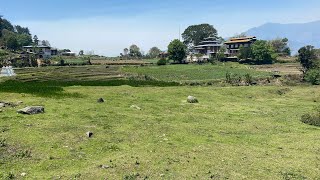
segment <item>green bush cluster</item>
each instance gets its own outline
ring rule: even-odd
[[[306,72],[304,79],[308,82],[314,85],[320,85],[320,68],[315,68],[317,69],[311,69]]]
[[[316,111],[316,113],[309,114],[305,114],[301,117],[301,121],[306,124],[316,126],[320,126],[320,106]]]
[[[157,65],[159,66],[166,65],[167,64],[167,60],[163,58],[161,58],[161,59],[157,61]]]
[[[226,83],[228,83],[234,85],[239,85],[243,83],[245,83],[247,85],[251,85],[255,82],[253,82],[253,77],[248,73],[243,76],[237,74],[233,74],[229,72],[227,72],[226,75]]]

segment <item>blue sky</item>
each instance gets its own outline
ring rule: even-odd
[[[245,31],[250,28],[258,26],[268,22],[283,23],[299,23],[320,20],[320,0],[248,0],[244,1],[234,0],[131,0],[38,0],[0,0],[0,14],[15,24],[19,24],[29,27],[33,34],[37,34],[40,39],[46,39],[50,41],[52,46],[60,48],[69,48],[76,52],[82,49],[86,51],[93,50],[98,54],[113,56],[118,55],[124,48],[129,46],[134,43],[141,47],[142,50],[146,52],[153,46],[157,46],[165,50],[168,43],[175,38],[179,38],[179,26],[183,30],[190,25],[194,24],[207,23],[212,24],[218,31],[220,36],[228,37]]]

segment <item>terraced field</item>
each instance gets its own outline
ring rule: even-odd
[[[33,80],[42,81],[47,81],[51,80],[62,81],[82,81],[99,80],[122,79],[127,75],[119,71],[120,67],[116,66],[108,66],[106,69],[106,66],[72,66],[70,67],[66,66],[64,67],[52,67],[34,68],[30,68],[16,69],[15,72],[19,75],[13,78],[14,80],[25,81],[35,81]]]

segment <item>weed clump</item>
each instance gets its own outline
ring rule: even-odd
[[[310,114],[304,114],[301,118],[301,122],[302,122],[309,125],[318,126],[320,127],[320,108],[318,108],[317,112],[312,114],[308,113]]]

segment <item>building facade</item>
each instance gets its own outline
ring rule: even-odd
[[[194,46],[194,47],[191,54],[187,57],[187,61],[192,62],[205,61],[210,59],[210,57],[215,56],[220,50],[223,45],[224,44],[220,44],[217,40],[216,42],[216,38],[212,37],[208,37],[210,38],[205,38],[203,42],[202,40],[197,46]]]
[[[29,54],[34,54],[38,56],[38,58],[43,59],[47,59],[52,57],[53,56],[58,54],[58,53],[57,49],[53,48],[49,47],[51,46],[45,46],[40,45],[36,46],[23,46],[23,50]]]
[[[225,42],[225,45],[227,49],[227,53],[228,57],[237,57],[241,46],[246,47],[250,47],[252,43],[253,43],[257,40],[255,36],[250,36],[250,37],[232,38],[229,41]]]

